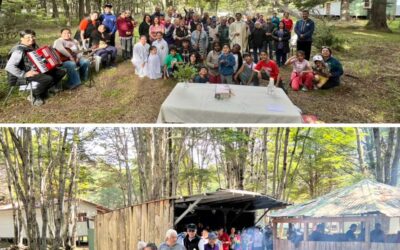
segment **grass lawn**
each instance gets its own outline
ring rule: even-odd
[[[347,39],[345,50],[334,54],[344,65],[346,75],[341,86],[334,89],[322,91],[298,92],[289,91],[289,98],[306,114],[316,115],[321,122],[332,123],[400,123],[400,76],[398,66],[400,62],[400,35],[399,22],[395,21],[390,24],[394,32],[390,34],[363,30],[363,22],[351,23],[337,23],[338,31],[341,36]],[[121,62],[117,68],[104,70],[95,76],[95,85],[91,88],[84,86],[72,91],[65,91],[50,99],[42,107],[33,107],[25,100],[27,94],[15,94],[6,106],[0,108],[0,122],[19,123],[155,123],[160,106],[175,84],[171,81],[140,79],[135,76],[130,62]],[[58,36],[58,29],[39,29],[38,34],[38,43],[42,45],[52,43]],[[0,45],[0,55],[5,55],[13,43]],[[282,69],[285,82],[288,83],[291,68],[287,67]]]

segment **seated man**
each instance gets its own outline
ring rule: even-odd
[[[59,52],[60,57],[63,62],[63,67],[66,68],[68,77],[67,88],[73,89],[81,85],[82,81],[86,81],[88,79],[89,67],[89,61],[79,55],[79,42],[71,38],[71,31],[67,28],[63,28],[61,31],[61,37],[56,40],[53,45],[53,48]],[[77,67],[79,67],[79,73],[76,71]]]
[[[182,57],[177,52],[177,50],[175,46],[171,46],[170,50],[170,54],[166,57],[165,61],[164,70],[164,78],[171,77],[173,77],[173,72],[178,69],[178,65],[183,63]]]
[[[39,106],[43,104],[45,99],[48,95],[49,89],[57,84],[64,76],[67,73],[63,70],[55,68],[52,70],[43,74],[38,72],[35,66],[28,58],[27,53],[36,50],[38,47],[35,40],[36,33],[32,30],[24,30],[20,32],[20,41],[17,45],[13,47],[9,53],[9,59],[5,68],[8,73],[8,81],[11,86],[24,84],[28,81],[37,83],[36,88],[32,88],[33,98],[32,102],[34,106]]]
[[[110,66],[115,66],[115,61],[117,54],[117,48],[111,45],[112,43],[112,37],[108,32],[107,34],[106,29],[104,25],[99,25],[98,29],[92,32],[90,40],[90,44],[92,45],[92,48],[96,50],[95,55],[102,57],[101,61],[103,66],[105,67]]]

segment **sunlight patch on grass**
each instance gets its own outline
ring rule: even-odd
[[[356,31],[358,32],[351,32],[356,35],[371,36],[369,37],[383,38],[383,36],[381,35],[368,33],[362,32]]]
[[[107,98],[116,98],[122,95],[123,91],[120,89],[109,89],[111,90],[106,90],[102,93],[102,97]]]

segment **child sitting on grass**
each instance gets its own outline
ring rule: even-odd
[[[244,62],[240,68],[237,72],[234,77],[235,81],[238,81],[238,77],[239,78],[239,82],[244,85],[258,86],[259,85],[258,81],[257,74],[255,74],[254,69],[256,65],[253,61],[253,60],[250,54],[246,54],[242,57],[244,58]]]
[[[329,77],[330,70],[328,65],[324,62],[323,57],[320,55],[316,55],[313,57],[314,65],[313,67],[312,67],[314,75],[314,82],[316,83],[316,87],[319,89],[320,88],[328,81]]]
[[[313,75],[310,63],[305,59],[305,54],[303,51],[299,50],[300,51],[297,51],[296,55],[288,59],[285,64],[286,65],[292,64],[293,68],[293,70],[291,76],[291,85],[293,90],[298,91],[302,86],[302,91],[312,90],[313,88]]]
[[[201,69],[199,71],[198,75],[196,75],[193,82],[196,83],[209,83],[208,73],[208,69],[205,67],[201,67]]]

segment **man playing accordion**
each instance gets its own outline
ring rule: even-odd
[[[56,67],[44,73],[39,73],[37,68],[28,57],[28,53],[36,50],[38,47],[35,40],[35,32],[32,30],[24,30],[20,32],[20,42],[10,50],[8,57],[9,58],[5,69],[8,74],[8,83],[13,86],[18,85],[24,85],[28,82],[31,82],[33,97],[32,103],[36,106],[40,106],[44,103],[44,99],[48,96],[49,89],[56,86],[59,81],[63,78],[66,72]],[[37,86],[33,87],[33,82],[35,82]]]

